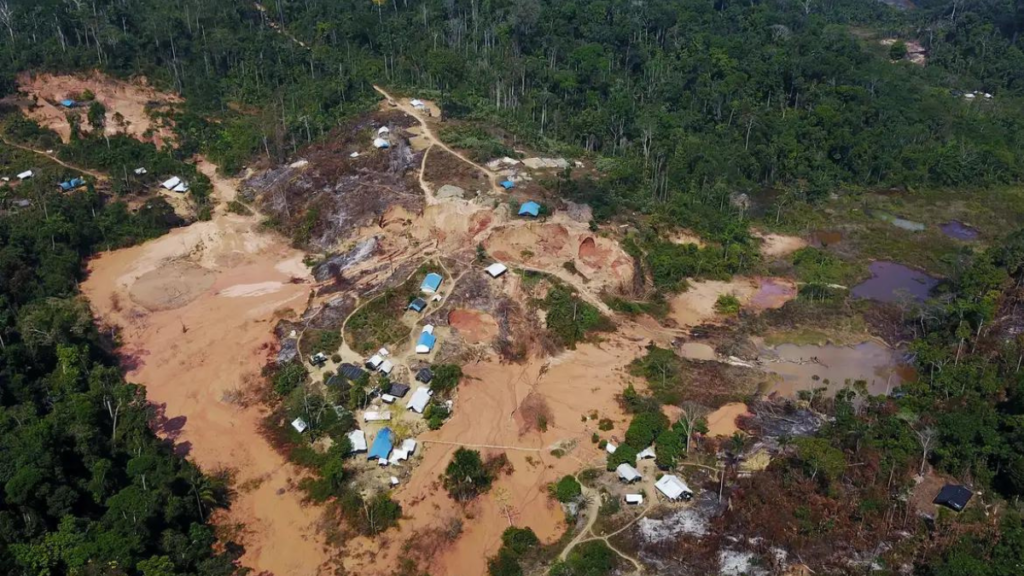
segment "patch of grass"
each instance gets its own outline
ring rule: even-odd
[[[577,343],[584,340],[593,332],[614,330],[614,323],[606,317],[594,306],[582,300],[568,288],[557,284],[549,290],[546,297],[540,304],[547,312],[546,319],[547,329],[558,342],[568,348],[575,348]]]
[[[252,211],[246,205],[241,202],[236,200],[233,200],[228,203],[227,208],[230,213],[232,213],[247,216],[252,214]]]
[[[627,300],[623,298],[606,294],[602,296],[603,301],[613,310],[618,313],[633,317],[639,316],[645,314],[659,320],[666,318],[671,310],[669,303],[664,298],[662,294],[658,293],[652,301],[639,301]]]
[[[419,288],[423,279],[433,269],[423,266],[401,285],[386,290],[351,316],[346,325],[346,338],[352,348],[358,352],[365,354],[380,347],[392,344],[410,336],[411,329],[400,320],[409,303],[420,294]]]
[[[721,294],[717,299],[715,305],[715,309],[719,314],[728,315],[734,315],[740,312],[741,305],[740,300],[733,294]]]
[[[506,156],[516,157],[515,151],[495,136],[476,125],[465,123],[453,123],[444,125],[440,132],[440,139],[450,146],[467,151],[473,160],[479,162],[486,162],[492,159]]]

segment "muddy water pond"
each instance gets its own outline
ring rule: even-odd
[[[977,239],[980,234],[979,230],[975,228],[957,220],[952,220],[940,226],[941,231],[947,236],[955,239],[968,241]]]
[[[774,392],[789,397],[796,397],[799,391],[827,387],[827,395],[832,395],[848,385],[855,388],[854,383],[863,381],[871,395],[888,394],[913,373],[902,362],[902,355],[880,343],[869,341],[853,346],[824,346],[783,344],[772,348],[762,347],[763,368],[767,371],[781,376],[781,381],[776,382],[766,393]]]
[[[897,263],[885,261],[877,261],[871,263],[869,267],[871,278],[854,287],[851,294],[856,298],[872,300],[889,303],[898,301],[906,295],[917,301],[922,301],[928,298],[931,291],[938,283],[938,279],[921,272]]]

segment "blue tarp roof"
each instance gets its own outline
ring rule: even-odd
[[[75,101],[70,99],[66,99],[61,101],[61,104],[65,107],[72,107],[75,105]]]
[[[433,334],[426,332],[422,332],[417,342],[417,346],[425,346],[429,349],[432,350],[436,342],[436,338]]]
[[[539,204],[533,201],[528,201],[521,205],[519,210],[518,215],[522,216],[527,215],[533,216],[535,217],[539,215],[540,208]]]
[[[515,184],[511,181],[509,180],[505,180],[500,183],[501,186],[506,190],[514,188]]]
[[[428,303],[421,298],[415,298],[408,306],[408,308],[417,312],[422,312],[425,308]]]
[[[75,178],[69,181],[66,181],[59,184],[60,188],[65,191],[69,191],[81,186],[85,184],[84,178]]]
[[[428,290],[435,293],[438,289],[443,279],[439,274],[435,273],[429,273],[425,278],[421,286],[421,290]]]
[[[392,434],[390,428],[385,427],[380,430],[375,438],[371,447],[368,453],[368,460],[379,459],[387,459],[393,449]]]

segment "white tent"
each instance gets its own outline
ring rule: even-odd
[[[359,157],[359,153],[358,151],[354,151],[348,156],[351,158],[355,158]]]
[[[173,189],[173,191],[179,193],[183,193],[188,191],[189,190],[189,186],[183,181],[176,185]]]
[[[673,475],[665,475],[655,483],[655,487],[670,500],[688,499],[692,497],[693,493],[684,481]]]
[[[384,421],[391,421],[391,413],[386,411],[381,412],[379,411],[366,411],[363,416],[365,422]]]
[[[423,102],[421,100],[417,99],[413,99],[409,102],[413,107],[419,109],[424,107],[425,106]]]
[[[638,471],[632,466],[627,463],[622,463],[617,467],[616,471],[620,479],[628,483],[630,483],[641,479],[642,477]]]
[[[383,126],[379,128],[377,132],[378,136],[383,136],[381,135],[389,134],[390,132],[389,128],[387,126]]]
[[[144,175],[148,173],[147,169],[143,167],[139,167],[134,170],[135,175]]]
[[[399,480],[396,476],[391,476],[390,479],[390,485],[392,486],[396,486],[399,484]]]
[[[382,357],[378,354],[373,356],[366,361],[366,366],[372,369],[378,369],[384,361]]]
[[[31,170],[27,170],[18,174],[17,176],[19,180],[25,180],[33,177],[35,173]]]
[[[493,263],[484,270],[492,277],[496,278],[504,274],[507,270],[507,266],[501,263]]]
[[[398,399],[394,396],[386,393],[381,395],[381,398],[383,402],[387,404],[392,404]]]
[[[385,358],[389,356],[390,354],[386,347],[382,347],[382,348],[378,350],[377,355],[378,355]]]
[[[350,432],[347,436],[350,442],[352,448],[351,452],[365,452],[367,449],[367,443],[365,433],[361,430],[357,429],[357,430]]]
[[[394,364],[389,360],[384,360],[380,365],[379,369],[383,374],[387,375],[391,373],[394,368]]]
[[[427,325],[426,324],[422,330],[422,332],[430,334],[433,334],[434,332],[435,327],[432,325]]]
[[[639,505],[643,503],[644,499],[642,494],[625,494],[625,502],[628,504]]]
[[[390,144],[387,140],[378,137],[374,139],[373,143],[376,148],[380,149],[384,149],[389,148]]]
[[[165,181],[160,185],[167,190],[172,190],[182,182],[180,178],[175,176]]]
[[[431,393],[428,387],[419,387],[407,403],[407,408],[421,414],[423,413],[430,398]]]
[[[400,449],[404,451],[410,456],[414,454],[417,444],[416,440],[410,438],[404,440]]]
[[[617,451],[617,446],[610,442],[607,442],[605,449],[608,454],[613,454]]]
[[[656,458],[656,453],[653,447],[649,447],[637,454],[636,459],[638,462],[643,459],[651,459]]]
[[[307,430],[308,426],[306,422],[300,417],[295,419],[291,424],[294,429],[301,434]]]

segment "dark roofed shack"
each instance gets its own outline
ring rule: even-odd
[[[423,383],[428,383],[432,380],[433,376],[432,371],[428,368],[422,368],[417,372],[416,376],[416,380]]]
[[[962,511],[966,506],[974,494],[968,489],[962,485],[946,484],[940,491],[933,501],[934,504],[945,506],[958,512]]]

